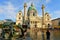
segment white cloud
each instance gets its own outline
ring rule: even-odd
[[[53,12],[60,15],[60,10],[58,10],[56,11]]]
[[[60,18],[60,10],[55,10],[57,11],[54,11],[51,13],[52,17],[52,19]]]
[[[6,18],[11,19],[16,19],[16,17],[17,11],[15,10],[19,10],[17,9],[21,7],[16,7],[10,2],[4,2],[5,5],[1,5],[0,8],[0,14],[4,14],[1,16],[5,15],[4,18],[4,19],[8,19]],[[27,4],[27,10],[30,5],[31,5],[32,1],[26,2]],[[24,7],[22,6],[23,7],[22,12],[24,12]]]
[[[0,7],[0,13],[4,12],[3,11],[2,7],[1,9]]]
[[[3,19],[8,19],[6,18],[10,19],[15,19],[16,17],[16,11],[18,8],[14,6],[11,2],[5,2],[6,5],[1,5],[0,8],[0,14],[4,14],[1,16],[6,15],[4,16],[7,17]]]
[[[6,18],[15,19],[16,19],[16,12],[17,14],[16,10],[19,8],[20,10],[20,7],[18,7],[18,8],[14,6],[11,2],[6,2],[4,3],[5,5],[0,6],[0,15],[2,13],[6,15]],[[24,0],[23,5],[25,1],[27,4],[27,10],[28,8],[31,4],[33,2],[35,6],[41,7],[40,6],[40,4],[41,0],[26,0],[28,1]],[[50,2],[50,0],[46,0],[46,3]],[[23,7],[22,11],[24,14],[24,7],[22,6]],[[17,5],[17,4],[16,3],[16,5]],[[2,8],[2,9],[1,10],[1,8]],[[2,14],[2,16],[3,16],[3,15]]]
[[[46,0],[46,3],[50,3],[52,1],[50,0]]]
[[[10,2],[7,6],[7,10],[12,10],[10,11],[15,10],[15,8]]]

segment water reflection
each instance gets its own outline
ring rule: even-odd
[[[48,29],[46,32],[46,39],[49,40],[50,40],[50,31]]]
[[[30,31],[30,37],[32,40],[47,40],[47,38],[46,38],[46,30],[43,31],[40,30],[40,31],[35,32],[35,31]],[[60,31],[58,31],[58,32],[57,31],[52,31],[50,30],[50,40],[59,40],[60,39],[59,37],[60,37],[60,34],[59,35]],[[57,33],[56,32],[57,32]]]
[[[26,35],[25,38],[26,39],[21,38],[15,39],[15,38],[11,40],[47,40],[46,37],[46,30],[37,30],[31,29],[33,30],[28,30]],[[49,30],[50,32],[50,40],[60,40],[60,30]]]
[[[41,31],[42,36],[42,40],[45,40],[44,33],[44,31]]]

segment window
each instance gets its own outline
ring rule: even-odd
[[[20,25],[20,23],[17,24]]]
[[[21,15],[21,13],[18,14]]]
[[[20,16],[19,19],[21,19]]]
[[[32,21],[31,22],[32,24]]]
[[[58,24],[60,27],[60,20]]]
[[[35,13],[33,13],[33,16],[35,16]]]
[[[48,29],[50,26],[50,24],[48,24]]]
[[[48,14],[47,16],[49,16]]]
[[[28,23],[29,25],[29,22]]]
[[[48,19],[49,21],[49,18]]]

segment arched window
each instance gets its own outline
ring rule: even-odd
[[[21,15],[21,13],[18,14]]]
[[[33,16],[35,16],[35,13],[33,13]]]
[[[50,24],[48,24],[48,29],[50,26]]]
[[[20,16],[19,19],[21,19]]]

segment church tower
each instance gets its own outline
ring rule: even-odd
[[[45,20],[44,18],[46,27],[47,28],[51,27],[52,23],[51,20],[51,18],[48,12],[46,12],[45,15]]]
[[[17,24],[22,25],[23,20],[22,17],[23,19],[22,15],[22,11],[19,11],[16,17],[16,25],[19,25]]]
[[[24,3],[24,25],[26,23],[27,15],[27,5],[28,4]]]

